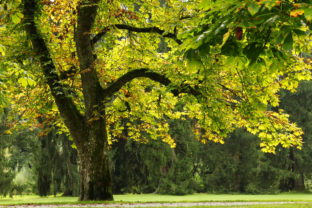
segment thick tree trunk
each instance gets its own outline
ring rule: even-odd
[[[81,182],[81,189],[80,200],[112,200],[112,186],[107,153],[107,136],[104,110],[99,108],[105,106],[103,102],[105,97],[93,65],[95,60],[91,41],[90,32],[96,16],[98,0],[81,1],[78,6],[77,23],[75,34],[75,39],[78,59],[79,63],[85,106],[85,110],[84,115],[80,112],[60,79],[48,48],[35,24],[35,20],[36,0],[23,0],[23,9],[25,30],[32,43],[35,53],[40,61],[42,70],[60,113],[73,138],[78,150],[80,160]],[[102,115],[97,117],[94,115]]]
[[[85,139],[83,143],[78,143],[77,146],[80,162],[79,166],[80,168],[80,200],[113,200],[112,189],[112,182],[111,175],[109,167],[109,161],[107,151],[107,135],[106,131],[105,122],[102,118],[98,120],[91,123],[87,131],[88,139]]]

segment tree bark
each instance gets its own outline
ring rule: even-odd
[[[107,136],[105,120],[104,117],[89,124],[89,127],[87,131],[88,139],[81,143],[77,143],[77,148],[80,161],[79,165],[80,169],[80,196],[79,200],[113,200],[112,189],[112,182],[111,175],[109,167],[109,162],[107,150]]]
[[[75,40],[81,76],[85,109],[85,120],[86,126],[84,136],[75,139],[80,160],[80,189],[80,200],[113,200],[112,189],[112,181],[109,168],[109,163],[107,151],[107,135],[105,115],[105,107],[103,90],[100,85],[94,65],[95,58],[93,54],[93,49],[90,34],[97,12],[97,8],[98,0],[91,0],[87,1],[82,1],[78,7],[77,26],[75,30]]]

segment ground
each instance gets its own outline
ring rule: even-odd
[[[194,207],[201,206],[199,207],[205,206],[209,207],[218,206],[232,206],[230,207],[237,206],[244,206],[244,207],[248,205],[280,205],[285,204],[294,205],[295,204],[308,205],[304,207],[312,207],[312,203],[310,202],[299,202],[301,203],[295,202],[180,202],[176,203],[127,203],[123,204],[119,203],[109,204],[75,204],[69,205],[71,204],[55,205],[16,205],[4,206],[0,206],[0,208],[8,208],[6,207],[15,208],[81,208],[89,208],[106,207],[110,208],[121,207],[131,207],[129,208],[136,207]]]

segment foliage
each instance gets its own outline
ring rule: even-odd
[[[278,89],[283,88],[293,91],[301,79],[309,79],[309,67],[298,55],[310,47],[302,41],[308,37],[310,14],[309,4],[290,1],[202,1],[198,6],[199,11],[198,18],[191,19],[196,26],[177,36],[185,40],[182,45],[186,51],[185,55],[188,60],[189,66],[198,72],[193,74],[192,80],[203,80],[195,76],[199,74],[207,80],[207,93],[211,93],[208,98],[219,101],[221,99],[213,97],[222,93],[224,102],[214,102],[213,106],[208,102],[209,108],[219,107],[215,114],[221,115],[224,122],[236,117],[235,126],[246,127],[248,131],[259,136],[262,140],[261,145],[265,151],[270,151],[280,143],[285,147],[289,146],[288,142],[297,140],[300,134],[292,124],[288,124],[287,119],[282,110],[278,113],[267,111],[266,105],[278,106]],[[286,138],[282,132],[297,132],[293,138]],[[298,9],[303,12],[299,16],[292,13]],[[224,129],[231,129],[233,124]]]
[[[169,136],[165,116],[176,118],[180,115],[175,112],[174,107],[177,100],[169,91],[173,89],[191,86],[196,88],[197,95],[180,94],[179,99],[184,105],[183,114],[198,118],[195,130],[200,136],[200,140],[205,143],[207,139],[221,142],[228,132],[232,131],[237,127],[245,126],[250,132],[258,134],[262,139],[263,151],[273,151],[280,142],[286,147],[300,144],[299,136],[303,133],[293,124],[288,123],[288,118],[282,111],[278,113],[266,111],[265,105],[278,106],[278,88],[294,90],[300,79],[309,79],[309,67],[299,56],[299,52],[309,50],[306,40],[311,14],[309,3],[295,3],[291,1],[206,1],[190,2],[171,1],[162,6],[156,1],[134,4],[130,1],[122,4],[128,10],[122,10],[120,2],[109,3],[101,2],[99,6],[99,15],[92,30],[95,35],[105,34],[105,41],[99,41],[94,49],[97,54],[96,68],[102,87],[106,87],[121,76],[134,69],[147,68],[152,71],[163,74],[172,80],[168,89],[145,79],[138,79],[126,84],[115,97],[111,105],[107,107],[107,123],[114,123],[114,129],[109,132],[117,137],[121,127],[119,121],[127,117],[131,123],[139,118],[143,122],[138,125],[129,127],[129,135],[136,140],[142,140],[138,130],[145,129],[154,139],[156,133],[174,147],[173,141]],[[52,59],[60,76],[66,72],[70,79],[62,80],[65,85],[76,91],[78,97],[73,98],[83,111],[80,87],[79,72],[69,77],[73,66],[77,66],[77,59],[71,56],[75,53],[73,38],[73,27],[76,23],[75,15],[75,6],[79,2],[48,1],[41,3],[42,16],[38,25],[47,40]],[[15,71],[12,64],[24,75],[18,78],[20,87],[14,86],[16,103],[26,106],[26,112],[36,113],[38,118],[46,110],[40,102],[43,94],[49,94],[40,80],[38,70],[32,67],[34,60],[24,60],[18,64],[13,58],[13,52],[17,51],[24,57],[31,57],[25,41],[19,42],[25,38],[15,25],[22,21],[23,15],[20,10],[19,1],[13,2],[9,1],[2,4],[2,12],[14,11],[1,17],[6,26],[6,33],[15,28],[9,42],[3,43],[6,47],[6,70]],[[159,39],[155,38],[159,30],[164,31],[161,35],[174,38],[165,40],[171,50],[166,53],[157,53]],[[141,32],[132,28],[161,26],[158,30]],[[126,102],[130,105],[131,111],[123,111]],[[26,78],[21,66],[24,68],[29,66]],[[21,87],[27,87],[28,96],[24,98],[25,92]],[[207,129],[200,133],[199,128]],[[30,106],[25,103],[39,104]],[[146,16],[151,17],[146,23]],[[182,55],[186,60],[181,62]],[[130,27],[122,27],[121,23]],[[13,49],[12,45],[20,45]],[[21,93],[15,93],[18,88]],[[52,102],[50,97],[48,103]]]

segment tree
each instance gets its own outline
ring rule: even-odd
[[[311,16],[310,3],[301,2],[268,0],[264,1],[245,0],[241,1],[187,1],[173,0],[161,5],[158,0],[145,2],[129,1],[74,0],[70,1],[28,0],[18,1],[8,0],[2,2],[1,13],[1,22],[5,23],[9,41],[2,43],[6,49],[7,70],[13,70],[12,63],[27,71],[19,77],[19,83],[12,85],[11,90],[23,95],[19,97],[15,96],[16,104],[23,104],[23,114],[28,116],[27,121],[35,121],[29,118],[44,116],[57,108],[77,147],[80,163],[81,184],[80,193],[80,200],[112,200],[112,185],[107,152],[108,145],[113,138],[122,134],[122,122],[128,118],[128,136],[135,140],[145,141],[144,135],[149,134],[151,139],[160,138],[174,148],[175,144],[169,133],[168,118],[179,118],[182,114],[194,119],[193,129],[199,141],[205,143],[209,140],[220,142],[231,132],[238,128],[244,127],[253,134],[258,134],[262,140],[261,145],[264,151],[273,152],[276,146],[281,143],[283,147],[300,146],[302,131],[293,123],[289,122],[287,115],[282,110],[275,112],[266,110],[267,105],[278,106],[278,91],[282,88],[293,90],[301,79],[310,79],[309,60],[305,60],[296,55],[310,47],[307,40]],[[158,36],[164,37],[170,49],[167,53],[158,51]],[[50,109],[44,107],[45,102],[49,103]],[[177,103],[184,108],[179,110]],[[22,21],[22,28],[18,25]],[[44,92],[46,96],[39,96]],[[50,92],[46,90],[48,85]]]
[[[281,91],[281,105],[285,110],[286,112],[290,114],[290,119],[294,121],[302,128],[304,132],[303,139],[304,144],[301,152],[292,148],[285,150],[281,150],[281,154],[285,154],[287,158],[284,162],[279,162],[280,165],[284,165],[290,172],[289,176],[283,180],[285,182],[281,186],[282,189],[287,190],[305,190],[305,178],[310,178],[311,168],[311,163],[309,159],[311,154],[311,142],[310,137],[311,133],[310,126],[312,117],[311,116],[311,81],[305,81],[301,82],[296,93],[293,93],[285,91]]]
[[[71,147],[71,142],[66,135],[62,134],[58,134],[57,130],[53,129],[46,135],[42,135],[39,137],[40,143],[40,149],[37,156],[38,160],[34,165],[36,169],[37,183],[38,192],[40,196],[46,196],[52,193],[55,195],[58,193],[63,192],[63,195],[68,196],[77,196],[79,191],[79,177],[77,177],[78,172],[77,165],[77,154],[76,150]]]
[[[118,139],[118,141],[113,143],[110,153],[112,160],[112,173],[114,193],[150,193],[173,194],[188,194],[201,190],[196,175],[198,171],[199,161],[198,155],[200,143],[195,140],[192,132],[190,119],[186,120],[173,120],[169,121],[170,125],[170,135],[176,140],[176,148],[172,149],[166,144],[160,141],[156,141],[152,140],[145,144],[140,143],[132,140],[126,140],[126,131],[124,131],[124,139]]]
[[[7,136],[4,135],[4,132],[7,128],[5,124],[5,121],[7,116],[7,112],[5,113],[1,113],[0,116],[0,165],[0,194],[2,195],[6,195],[9,193],[12,186],[12,181],[14,177],[14,173],[11,169],[9,165],[8,158],[8,150],[9,142]]]
[[[0,161],[1,165],[0,172],[1,172],[0,183],[1,189],[0,194],[4,195],[9,194],[11,195],[16,194],[29,193],[34,191],[34,187],[35,183],[32,183],[33,177],[33,167],[36,160],[37,159],[38,143],[36,132],[25,129],[18,131],[11,132],[10,127],[9,129],[10,123],[9,117],[11,112],[9,107],[2,109],[5,111],[1,114],[0,125]]]

